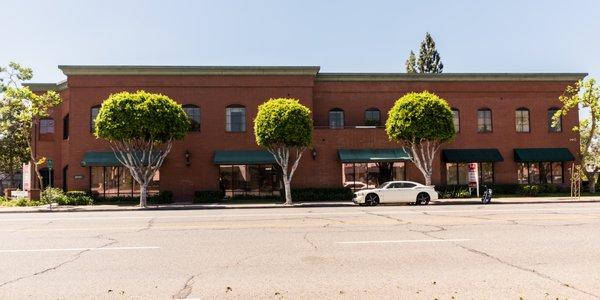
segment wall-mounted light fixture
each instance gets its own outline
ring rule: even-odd
[[[185,160],[186,166],[190,166],[191,165],[190,158],[190,153],[187,149],[185,152]]]
[[[314,147],[311,148],[311,153],[313,160],[316,160],[317,154],[316,148]]]

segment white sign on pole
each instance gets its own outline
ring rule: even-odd
[[[469,163],[468,166],[468,174],[469,188],[476,188],[477,193],[477,197],[479,197],[479,183],[478,164],[476,163]]]
[[[23,186],[23,190],[25,191],[29,191],[31,188],[31,167],[30,163],[26,163],[28,164],[23,164],[22,173],[23,181],[22,179]]]

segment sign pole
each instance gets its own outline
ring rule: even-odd
[[[480,193],[479,180],[478,167],[478,163],[468,163],[467,168],[468,166],[468,173],[469,189],[474,188],[476,189],[477,197],[479,197]]]

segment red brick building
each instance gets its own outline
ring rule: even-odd
[[[341,187],[345,185],[372,186],[386,179],[405,179],[423,182],[423,177],[397,143],[388,140],[383,127],[388,112],[396,100],[408,92],[428,90],[447,100],[455,112],[455,123],[458,133],[454,141],[446,144],[436,158],[433,180],[435,185],[466,184],[466,162],[480,162],[482,181],[498,184],[568,182],[568,166],[577,157],[579,137],[570,130],[578,121],[578,112],[574,111],[563,117],[561,127],[550,127],[549,117],[560,105],[558,98],[567,87],[587,74],[499,74],[399,74],[369,73],[319,73],[319,67],[187,67],[147,66],[58,66],[68,78],[59,84],[28,84],[33,91],[58,90],[64,102],[36,129],[34,146],[37,154],[52,159],[54,163],[53,174],[44,169],[45,182],[52,176],[52,185],[70,190],[85,190],[107,196],[136,194],[137,189],[129,174],[118,165],[107,143],[92,135],[93,119],[104,99],[114,92],[143,90],[165,94],[181,104],[195,123],[185,140],[176,142],[156,179],[156,189],[173,191],[177,199],[190,199],[195,191],[225,189],[228,195],[240,193],[265,194],[277,192],[278,182],[272,158],[256,146],[253,131],[253,121],[259,104],[270,98],[279,97],[297,98],[312,111],[315,125],[313,149],[305,154],[293,181],[293,187]]]

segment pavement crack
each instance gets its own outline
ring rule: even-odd
[[[191,293],[195,282],[195,278],[200,274],[196,274],[189,277],[186,281],[184,285],[177,293],[172,296],[173,299],[184,299],[188,297]]]
[[[409,223],[399,218],[397,218],[387,215],[383,214],[379,214],[371,212],[366,212],[366,214],[380,217],[392,220],[397,222],[399,223],[395,225],[402,225],[409,224]]]
[[[146,231],[152,228],[156,219],[155,217],[150,219],[149,219],[145,227],[142,228],[136,231],[136,232],[140,233],[138,232]]]
[[[308,232],[304,235],[303,239],[309,244],[316,250],[318,249],[318,247],[314,242],[309,239],[308,238]]]
[[[579,292],[595,298],[600,299],[600,296],[584,290],[577,288],[574,286],[551,276],[540,272],[534,269],[520,266],[510,262],[504,260],[500,258],[483,251],[477,250],[456,242],[453,242],[453,244],[461,248],[470,252],[496,261],[504,265],[526,272],[528,272],[537,276],[544,279],[560,284],[562,286],[570,288]]]
[[[0,283],[0,288],[13,283],[26,279],[38,276],[58,269],[68,264],[77,260],[85,253],[91,251],[91,249],[87,249],[78,252],[72,257],[53,266],[34,273],[29,275],[23,276],[4,282]],[[104,248],[109,246],[118,242],[117,240],[107,237],[103,235],[99,235],[95,237],[97,238],[106,239],[110,241],[96,248],[99,249]]]

